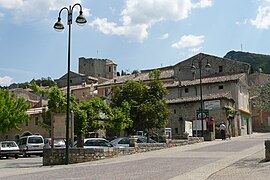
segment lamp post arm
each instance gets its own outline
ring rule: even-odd
[[[80,7],[80,11],[82,11],[82,7],[81,4],[77,3],[73,5],[71,9],[72,12],[74,8],[74,7],[78,5]]]
[[[61,15],[61,14],[63,10],[67,10],[69,13],[69,9],[67,7],[63,7],[59,12],[58,18],[59,17],[60,19]]]

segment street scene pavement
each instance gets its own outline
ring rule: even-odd
[[[237,137],[224,141],[220,140],[210,141],[194,144],[160,150],[149,152],[141,153],[103,160],[83,163],[57,166],[42,166],[42,158],[34,157],[31,165],[31,158],[24,159],[24,158],[12,161],[15,164],[10,164],[8,160],[0,160],[0,179],[10,180],[25,179],[83,179],[104,180],[108,179],[113,180],[125,180],[130,179],[135,180],[150,179],[165,180],[169,179],[176,180],[182,180],[225,179],[231,180],[235,179],[260,180],[265,180],[270,178],[270,162],[264,162],[265,155],[264,152],[264,141],[270,138],[270,133],[254,133],[252,135]],[[24,165],[19,166],[20,161],[24,161]]]

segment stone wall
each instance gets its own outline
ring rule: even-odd
[[[167,143],[141,143],[136,147],[120,148],[116,148],[94,149],[74,148],[70,148],[70,153],[69,151],[70,158],[69,162],[70,164],[86,162],[99,160],[107,158],[112,158],[126,155],[145,152],[149,151],[158,150],[166,148],[190,144],[201,142],[203,141],[203,139],[199,137],[195,138],[191,138],[187,140],[168,140]],[[65,149],[53,149],[47,148],[43,150],[43,166],[57,165],[61,165],[65,164]]]

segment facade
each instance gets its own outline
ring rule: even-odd
[[[247,78],[246,73],[240,73],[242,74],[237,74],[225,76],[202,78],[203,105],[203,109],[209,109],[209,118],[215,119],[215,124],[219,125],[223,120],[229,128],[232,136],[245,135],[251,132],[251,123],[249,119],[250,114],[249,109],[249,100],[248,91],[242,92],[242,88],[247,90],[245,82]],[[196,111],[199,111],[201,105],[200,92],[200,83],[199,78],[191,81],[187,80],[172,84],[165,84],[165,86],[170,92],[167,98],[167,102],[172,111],[174,115],[171,117],[170,122],[176,122],[180,119],[183,121],[191,121],[196,119]],[[227,117],[226,110],[231,109],[238,111],[236,115],[230,118]],[[180,121],[178,124],[176,123],[177,127],[172,127],[175,129],[183,129],[183,124],[185,123],[180,124]],[[177,131],[173,130],[173,134],[177,134]],[[248,117],[246,120],[246,115]]]
[[[116,77],[117,75],[117,71],[116,69],[117,65],[110,60],[108,59],[104,59],[88,58],[80,57],[79,60],[79,73],[98,78],[100,77],[101,78],[112,79]]]
[[[136,74],[126,75],[122,76],[118,76],[103,83],[97,85],[97,90],[98,96],[104,96],[110,99],[113,85],[114,86],[120,86],[122,85],[129,80],[140,81],[142,81],[146,83],[150,81],[149,74],[150,71],[144,71],[144,72]],[[161,81],[164,83],[173,83],[174,81],[174,71],[171,69],[165,69],[161,71],[160,77],[160,81]]]
[[[87,101],[91,99],[92,97],[97,96],[97,91],[95,90],[95,86],[98,84],[89,84],[83,83],[83,84],[75,86],[71,86],[70,89],[71,94],[75,96],[76,98],[77,99],[81,101]],[[67,88],[65,87],[60,89],[64,92],[68,91],[67,90]]]
[[[200,53],[192,57],[173,66],[164,67],[159,69],[161,72],[160,80],[162,81],[169,92],[166,98],[166,102],[171,110],[172,114],[169,120],[169,126],[172,130],[172,136],[177,136],[183,134],[185,121],[192,121],[197,118],[195,112],[200,109],[200,81],[198,68],[195,73],[191,73],[191,67],[193,64],[198,67],[200,61],[202,64],[201,76],[202,80],[203,108],[207,109],[211,104],[215,104],[214,108],[209,110],[209,118],[215,121],[215,125],[219,125],[223,120],[229,128],[233,136],[245,135],[252,132],[252,125],[250,116],[249,97],[248,75],[250,71],[250,65],[246,63],[240,62]],[[142,73],[117,77],[101,84],[97,85],[98,94],[99,96],[104,95],[110,98],[111,87],[117,85],[119,86],[123,84],[128,80],[144,81],[146,83],[149,81],[148,74],[151,70],[144,70]],[[208,72],[204,68],[207,62],[211,64],[211,68]],[[235,114],[228,116],[227,109],[234,110]]]
[[[250,89],[251,103],[252,118],[253,130],[259,132],[269,132],[270,130],[270,112],[265,110],[254,107],[252,100],[255,95],[255,89],[261,85],[265,84],[270,82],[270,75],[260,72],[256,72],[254,73],[249,75],[249,83]]]
[[[84,84],[82,83],[90,84],[98,82],[98,79],[94,77],[87,75],[79,73],[76,73],[71,71],[70,74],[70,86],[74,86]],[[66,74],[61,77],[62,78],[56,79],[55,78],[55,82],[56,82],[58,87],[60,88],[62,87],[66,87],[67,85],[67,72]]]

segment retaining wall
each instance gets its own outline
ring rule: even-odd
[[[201,142],[203,141],[203,138],[198,137],[196,138],[190,138],[187,140],[169,140],[168,139],[166,143],[140,143],[137,147],[117,148],[92,149],[78,148],[70,148],[69,155],[69,162],[70,164],[86,162],[90,161],[94,161],[107,158],[111,158],[132,154],[150,151],[162,149],[172,147],[179,146]],[[45,166],[56,165],[61,165],[65,164],[65,156],[66,150],[64,149],[59,149],[45,148],[43,151],[43,165]]]

